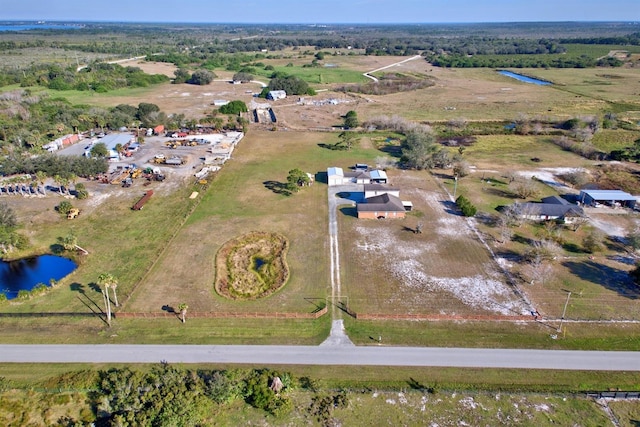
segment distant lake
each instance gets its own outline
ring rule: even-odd
[[[12,299],[16,298],[20,290],[32,290],[37,284],[42,283],[49,286],[51,279],[59,280],[66,276],[76,269],[75,263],[67,258],[51,255],[43,255],[36,257],[23,259],[7,262],[4,261],[0,262],[0,293],[4,293],[8,299]]]
[[[498,72],[503,75],[516,79],[523,82],[530,83],[538,85],[551,85],[552,83],[550,82],[537,79],[529,77],[509,71],[505,70],[499,70]]]
[[[37,29],[77,29],[81,27],[77,25],[50,24],[26,23],[17,23],[13,24],[4,22],[6,23],[0,23],[0,32],[13,31],[21,31]]]

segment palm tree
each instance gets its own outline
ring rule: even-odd
[[[106,289],[107,298],[109,294],[108,289],[113,289],[115,306],[118,307],[119,305],[118,303],[116,290],[118,283],[118,279],[114,276],[108,273],[101,273],[98,278],[98,284]]]
[[[46,189],[45,184],[44,186],[47,176],[47,174],[43,171],[37,171],[35,175],[38,182],[42,188],[43,193],[46,197]]]
[[[56,174],[53,178],[54,182],[57,186],[58,187],[58,191],[62,196],[62,178],[60,175]]]
[[[72,183],[74,186],[74,191],[75,189],[75,185],[78,180],[78,176],[72,173],[68,176],[67,183],[69,186],[67,186],[67,194],[70,195],[70,186]]]
[[[188,305],[185,303],[181,303],[178,305],[178,309],[180,312],[180,317],[183,323],[187,322],[186,321],[186,314],[188,309]]]
[[[119,307],[116,289],[117,289],[118,283],[117,279],[114,278],[114,280],[111,284],[111,288],[113,291],[114,299],[116,308],[117,307]]]
[[[102,290],[104,301],[107,314],[107,323],[110,328],[111,325],[111,310],[110,301],[109,299],[107,287],[106,287],[102,289]]]

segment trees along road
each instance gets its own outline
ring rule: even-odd
[[[271,365],[337,365],[446,367],[513,368],[612,371],[640,371],[640,352],[503,349],[438,348],[367,346],[362,347],[341,345],[329,346],[196,345],[18,345],[0,345],[0,363],[157,363],[161,362],[176,363],[252,364]]]

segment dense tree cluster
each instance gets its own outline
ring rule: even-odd
[[[219,109],[220,112],[224,114],[238,114],[243,112],[247,112],[248,110],[246,103],[240,100],[234,100],[225,105],[221,106]]]
[[[404,166],[409,169],[415,169],[419,170],[426,169],[431,169],[438,166],[436,163],[437,153],[444,149],[437,142],[433,134],[429,132],[418,132],[414,131],[408,133],[405,139],[401,145],[401,161]]]
[[[56,176],[68,177],[72,175],[83,177],[88,177],[107,172],[109,166],[104,158],[90,158],[79,156],[58,156],[54,154],[45,154],[37,157],[21,156],[8,156],[0,160],[0,175],[7,176],[17,174],[30,174],[34,175],[38,172],[42,172],[51,177]]]
[[[213,418],[218,405],[225,404],[241,399],[254,407],[276,415],[284,414],[293,407],[287,393],[291,386],[291,376],[264,369],[247,371],[218,371],[177,369],[165,363],[148,372],[136,371],[126,368],[99,372],[98,388],[94,393],[94,405],[97,411],[97,425],[140,426],[196,426],[209,424]]]
[[[117,64],[111,64],[99,62],[95,62],[77,72],[75,65],[64,67],[58,64],[36,64],[23,69],[5,69],[0,80],[0,85],[19,84],[23,87],[40,86],[55,90],[66,90],[93,91],[101,93],[116,89],[128,87],[143,87],[168,81],[168,77],[160,74],[152,75],[144,73],[139,67],[123,67]]]
[[[18,224],[15,213],[11,207],[5,202],[0,202],[0,251],[5,254],[15,249],[20,249],[26,247],[28,241],[26,237],[16,231],[16,228]]]
[[[201,69],[203,70],[196,70],[187,81],[187,83],[198,85],[208,85],[213,81],[216,76],[216,74],[210,71]]]
[[[307,82],[296,76],[287,75],[282,73],[274,73],[268,87],[268,91],[277,90],[284,90],[289,95],[312,95],[316,93],[310,88]]]
[[[17,152],[25,150],[38,151],[46,143],[66,134],[82,132],[92,129],[116,129],[140,125],[144,127],[150,127],[160,124],[168,124],[172,121],[161,111],[157,105],[149,103],[141,103],[136,107],[124,104],[108,109],[78,105],[73,105],[64,98],[52,98],[45,95],[34,96],[27,90],[19,90],[0,94],[0,146],[6,152]]]
[[[500,68],[588,68],[598,66],[602,66],[617,67],[623,65],[623,62],[614,57],[597,59],[585,55],[581,55],[577,57],[553,56],[537,54],[521,55],[483,55],[471,56],[460,54],[431,54],[426,57],[428,61],[435,66],[457,68],[475,68],[479,67]]]

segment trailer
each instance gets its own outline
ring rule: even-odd
[[[135,210],[141,210],[146,203],[151,197],[153,194],[153,190],[149,190],[145,192],[145,194],[133,205],[132,209]]]

